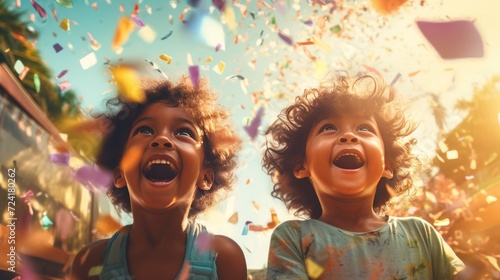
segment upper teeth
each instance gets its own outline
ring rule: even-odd
[[[154,160],[152,160],[148,162],[148,167],[151,167],[151,165],[156,164],[165,164],[170,165],[172,164],[170,160],[156,159]]]
[[[346,153],[339,155],[335,160],[335,161],[339,159],[340,157],[345,156],[353,156],[357,158],[357,160],[361,161],[361,159],[357,154],[351,153]]]

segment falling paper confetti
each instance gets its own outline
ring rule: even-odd
[[[141,28],[145,26],[144,22],[139,17],[135,16],[133,18],[132,16],[132,21],[135,23],[138,28]]]
[[[458,159],[459,155],[458,156],[458,151],[456,150],[450,150],[446,152],[446,156],[448,160],[451,160]]]
[[[219,12],[223,13],[225,8],[226,2],[225,4],[225,0],[212,0],[212,2],[214,5],[219,11]]]
[[[70,153],[55,153],[50,155],[50,159],[52,163],[63,166],[68,166],[69,164],[70,157]]]
[[[38,93],[40,92],[40,88],[41,84],[40,79],[38,75],[38,74],[35,73],[33,77],[33,81],[35,86],[36,92]]]
[[[60,28],[66,31],[69,31],[70,29],[70,22],[68,18],[63,18],[61,21],[61,23],[59,25]]]
[[[195,245],[200,253],[202,253],[202,254],[210,250],[211,246],[212,239],[212,235],[210,233],[206,232],[201,232],[197,237],[195,243]]]
[[[252,140],[252,141],[255,140],[256,137],[258,133],[258,129],[260,126],[262,121],[262,117],[264,113],[264,107],[260,107],[257,112],[254,118],[248,126],[244,126],[244,128],[245,130]]]
[[[40,222],[42,229],[46,229],[52,226],[53,224],[53,223],[49,217],[47,216],[45,212],[44,212],[41,219],[40,218]]]
[[[221,60],[218,64],[213,67],[213,69],[217,74],[221,75],[224,71],[225,67],[225,63],[222,61]]]
[[[407,0],[371,0],[371,4],[375,10],[382,14],[388,14],[394,12],[400,8]]]
[[[148,25],[145,26],[139,30],[138,34],[145,42],[150,43],[154,42],[154,41],[156,38],[156,32]]]
[[[323,273],[324,272],[324,268],[318,264],[309,257],[307,257],[305,261],[306,270],[309,277],[309,278],[316,279],[320,277]]]
[[[39,15],[40,17],[44,19],[47,18],[47,14],[44,8],[36,2],[34,0],[30,0],[30,1],[32,5]]]
[[[56,0],[56,1],[60,6],[68,8],[72,8],[73,6],[73,4],[72,0]]]
[[[249,230],[249,226],[247,226],[253,222],[250,221],[246,221],[248,222],[245,222],[242,232],[242,235],[247,235]]]
[[[292,38],[286,35],[281,32],[278,32],[279,37],[286,43],[289,45],[293,45],[293,41]]]
[[[109,236],[116,232],[117,231],[122,227],[120,223],[114,218],[110,215],[109,214],[105,214],[98,217],[96,221],[94,226],[97,231],[105,236]]]
[[[23,63],[21,62],[23,61],[17,60],[14,65],[14,67],[15,71],[19,74],[21,74],[25,67]]]
[[[59,53],[62,49],[63,51],[63,47],[58,43],[57,43],[53,45],[53,47],[56,53]]]
[[[112,172],[107,171],[100,168],[96,166],[84,165],[78,169],[75,173],[75,179],[77,180],[85,186],[92,191],[100,190],[104,192],[110,187],[113,182],[113,176]]]
[[[69,72],[69,70],[65,69],[67,70],[63,70],[55,77],[58,79],[62,78],[63,76]]]
[[[162,37],[161,36],[161,40],[165,40],[169,38],[173,33],[173,30],[169,30],[171,31]]]
[[[437,227],[446,226],[450,225],[450,221],[449,218],[446,218],[442,220],[435,220],[433,224],[433,225]]]
[[[70,89],[71,89],[72,85],[69,81],[61,81],[63,82],[59,82],[58,85],[62,93],[63,92],[64,92]]]
[[[229,223],[233,224],[237,224],[238,220],[239,220],[238,217],[238,212],[234,212],[228,220]]]
[[[483,57],[484,53],[483,41],[479,33],[474,24],[474,21],[464,20],[445,21],[441,22],[427,21],[419,21],[416,22],[419,29],[425,37],[443,59],[472,58],[476,58]]]
[[[196,89],[199,85],[199,67],[196,65],[192,66],[189,66],[189,68],[190,78],[192,82]]]
[[[134,69],[124,66],[120,66],[116,67],[110,67],[110,70],[117,85],[119,95],[126,100],[139,103],[142,103],[146,101],[146,97],[141,87],[141,82]]]
[[[135,24],[132,20],[127,17],[123,16],[124,17],[121,17],[118,23],[113,40],[112,47],[112,48],[115,52],[118,51],[121,47],[121,45],[127,41],[130,35],[135,28]]]
[[[120,164],[120,168],[124,171],[122,172],[127,172],[137,165],[142,155],[142,151],[139,147],[135,146],[131,146],[126,152],[123,156],[121,161]]]
[[[80,63],[83,69],[85,70],[91,67],[97,63],[97,58],[94,52],[92,52],[90,53],[84,57],[85,58],[80,59]]]

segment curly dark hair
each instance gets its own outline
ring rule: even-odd
[[[294,176],[294,168],[304,160],[306,143],[310,130],[317,121],[329,114],[339,112],[357,112],[364,116],[374,116],[379,127],[385,148],[386,165],[392,169],[393,179],[382,178],[378,183],[373,206],[375,210],[381,211],[393,195],[398,195],[408,190],[413,186],[415,170],[422,166],[421,161],[416,155],[412,154],[412,149],[416,141],[415,139],[405,140],[416,128],[416,124],[407,119],[400,103],[396,101],[396,94],[394,88],[386,85],[380,77],[364,75],[354,80],[346,76],[341,76],[322,84],[316,88],[306,89],[302,95],[295,98],[295,102],[282,110],[275,121],[266,130],[266,140],[263,158],[263,168],[273,179],[273,187],[272,196],[283,201],[289,210],[295,210],[295,216],[305,216],[311,218],[320,218],[322,211],[321,205],[312,185],[308,178],[298,179]]]
[[[96,164],[108,170],[113,171],[119,166],[132,125],[135,120],[145,108],[156,102],[166,102],[174,106],[181,106],[192,116],[203,133],[202,137],[204,148],[204,165],[213,169],[214,173],[214,181],[211,189],[206,191],[198,188],[189,213],[189,218],[193,218],[222,199],[223,190],[230,191],[234,180],[233,171],[237,164],[236,154],[241,148],[241,140],[234,132],[229,120],[230,114],[216,102],[218,97],[209,87],[206,79],[201,79],[197,89],[187,76],[182,76],[179,82],[175,84],[166,80],[157,80],[145,79],[141,81],[144,92],[146,96],[146,101],[142,103],[129,102],[119,96],[106,101],[107,110],[95,116],[101,120],[109,129],[106,131],[99,151],[96,156]],[[128,213],[132,212],[128,188],[117,188],[112,184],[107,192],[113,204]]]

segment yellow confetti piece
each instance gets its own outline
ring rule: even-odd
[[[313,40],[314,44],[320,47],[327,52],[330,52],[331,50],[331,46],[320,39],[322,38],[314,37],[313,36]]]
[[[222,61],[220,61],[217,65],[213,67],[213,69],[216,73],[221,74],[224,72],[225,67],[225,63]]]
[[[97,276],[99,276],[102,271],[102,265],[97,265],[99,266],[94,266],[90,269],[88,273],[88,277]]]
[[[63,18],[60,23],[59,26],[62,29],[66,31],[69,31],[70,29],[70,22],[68,18]]]
[[[382,14],[388,14],[394,12],[408,0],[371,0],[371,4],[376,11]]]
[[[438,226],[440,227],[442,226],[446,226],[450,225],[450,220],[447,218],[440,220],[435,220],[433,224],[434,226]]]
[[[168,64],[170,64],[172,60],[172,57],[169,56],[165,54],[161,54],[159,57],[160,59],[164,61]]]
[[[135,166],[136,166],[140,159],[142,155],[141,150],[140,148],[136,146],[132,146],[126,151],[120,163],[120,166],[123,172],[126,172],[130,170]]]
[[[213,61],[213,59],[210,55],[209,57],[205,58],[205,62],[207,62],[208,63]]]
[[[492,256],[482,255],[482,256],[486,258],[489,263],[498,271],[500,271],[500,267],[496,258]]]
[[[306,270],[309,277],[310,278],[315,279],[320,277],[324,271],[324,268],[315,262],[310,258],[308,256],[305,261]]]
[[[470,163],[470,168],[471,170],[475,170],[477,167],[477,161],[474,159],[472,159]]]
[[[449,148],[448,147],[444,141],[440,141],[438,144],[439,147],[442,153],[443,153],[447,152]]]
[[[110,68],[110,72],[111,71],[118,88],[118,94],[123,98],[129,101],[133,102],[142,103],[146,101],[146,97],[140,85],[140,81],[134,70],[128,67],[123,66],[119,66]]]
[[[227,25],[230,30],[234,32],[236,28],[237,25],[236,22],[235,14],[233,8],[227,5],[226,6],[224,12],[224,14]]]
[[[136,27],[133,21],[124,15],[123,17],[121,17],[118,23],[113,40],[112,44],[112,48],[115,52],[116,51],[121,49],[121,45],[127,41],[131,33]]]
[[[490,204],[497,201],[497,198],[495,196],[489,195],[486,197],[486,201],[489,205]]]
[[[450,160],[458,159],[459,155],[458,156],[458,151],[456,150],[449,150],[451,151],[447,151],[446,154],[447,159]]]

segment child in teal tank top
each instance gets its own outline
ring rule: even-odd
[[[217,194],[231,189],[237,152],[241,144],[229,122],[229,114],[216,103],[217,97],[209,88],[205,79],[201,79],[198,86],[194,86],[188,77],[183,76],[179,82],[143,80],[144,102],[131,102],[120,94],[107,102],[108,110],[97,118],[106,125],[105,137],[95,163],[114,173],[114,182],[107,192],[112,202],[133,216],[133,224],[124,227],[111,238],[96,241],[82,249],[75,257],[70,279],[247,279],[247,272],[244,256],[240,247],[232,239],[222,236],[209,234],[204,227],[194,221],[195,216],[217,202]]]
[[[393,196],[408,192],[422,162],[412,153],[413,140],[404,141],[416,128],[406,117],[397,100],[392,86],[386,86],[379,76],[362,76],[353,80],[340,72],[336,80],[306,91],[282,111],[278,118],[267,130],[268,139],[263,161],[264,167],[274,180],[273,196],[283,201],[289,209],[295,210],[296,214],[311,218],[304,221],[288,221],[275,228],[271,238],[266,279],[429,279],[442,280],[456,278],[465,266],[431,224],[419,218],[398,218],[379,215],[379,211]]]

